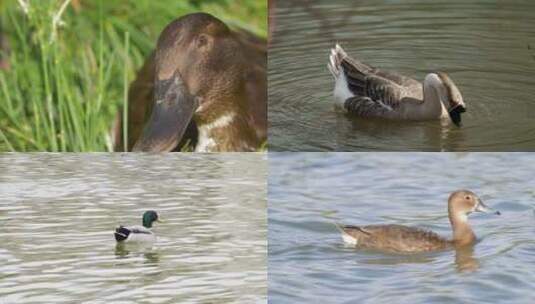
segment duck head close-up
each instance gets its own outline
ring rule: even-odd
[[[155,52],[149,59],[130,88],[129,123],[129,149],[136,151],[167,151],[178,150],[186,138],[195,151],[256,151],[266,139],[267,130],[266,101],[266,59],[265,42],[246,31],[233,31],[225,23],[211,15],[204,13],[194,13],[179,18],[169,24],[162,32],[158,40]],[[144,117],[146,112],[152,112],[149,118]],[[152,78],[153,84],[147,84]]]
[[[491,208],[484,204],[480,198],[473,192],[466,190],[461,190],[452,193],[448,200],[448,215],[452,227],[453,233],[452,239],[455,245],[468,245],[473,243],[476,241],[476,237],[468,223],[468,215],[474,212],[493,213],[491,214],[500,215],[500,212]]]

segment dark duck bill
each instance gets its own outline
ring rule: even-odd
[[[451,120],[456,126],[460,127],[462,126],[461,119],[461,114],[465,112],[466,112],[466,108],[460,104],[449,111],[449,116]]]
[[[151,116],[145,128],[141,137],[134,146],[133,151],[158,151],[165,152],[172,151],[182,138],[192,118],[195,111],[198,107],[198,103],[196,98],[189,94],[178,72],[175,72],[170,79],[156,80],[155,87],[155,102]]]

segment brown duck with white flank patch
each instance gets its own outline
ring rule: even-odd
[[[459,89],[446,74],[441,72],[428,74],[423,83],[399,74],[383,71],[363,63],[348,56],[344,50],[337,44],[331,51],[328,67],[335,79],[335,85],[334,94],[336,105],[348,112],[355,115],[365,117],[374,117],[401,120],[436,120],[450,121],[459,127],[461,123],[461,114],[467,110]]]
[[[208,14],[196,13],[184,16],[172,22],[164,29],[159,37],[156,50],[147,61],[132,84],[129,91],[128,140],[128,149],[135,151],[179,151],[186,142],[197,151],[255,151],[265,142],[267,134],[267,115],[266,42],[245,31],[232,31],[220,20]],[[120,127],[114,129],[116,136],[115,145],[117,151],[122,149]],[[151,113],[149,118],[145,113]]]
[[[448,213],[453,232],[453,238],[450,240],[444,238],[433,232],[411,227],[399,225],[380,225],[358,226],[337,226],[341,231],[344,242],[362,248],[366,248],[398,253],[413,253],[439,250],[456,247],[471,245],[476,241],[476,237],[468,223],[468,214],[475,212],[480,212],[493,213],[499,215],[500,211],[495,211],[484,204],[477,195],[470,191],[466,190],[459,190],[451,194],[448,201]]]

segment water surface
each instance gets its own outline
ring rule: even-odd
[[[0,303],[266,303],[266,268],[266,156],[261,154],[194,155],[190,154],[0,154],[0,287]],[[151,209],[156,210],[164,221],[153,228],[159,238],[153,248],[116,248],[113,232],[116,225],[141,225],[141,213]]]
[[[533,180],[535,169],[535,156],[528,154],[473,154],[385,153],[375,154],[320,153],[278,154],[271,153],[268,190],[269,246],[269,298],[272,303],[531,303],[535,295],[535,191]],[[460,188],[468,188],[477,193],[486,204],[501,211],[503,215],[470,214],[470,223],[480,241],[472,248],[411,255],[397,255],[356,249],[344,245],[334,223],[361,225],[384,223],[409,225],[431,230],[450,238],[451,230],[447,215],[447,200],[449,193]]]
[[[409,1],[377,0],[354,1],[338,0],[304,0],[300,1],[276,1],[272,14],[273,38],[270,45],[269,64],[269,83],[270,151],[314,151],[323,150],[352,151],[356,150],[423,151],[507,151],[535,150],[535,47],[535,1],[522,0],[506,1],[459,0],[449,1],[413,0]],[[427,73],[435,71],[447,72],[462,92],[469,111],[463,115],[463,128],[442,128],[437,121],[417,122],[397,122],[354,118],[335,110],[332,97],[333,79],[326,66],[330,48],[338,41],[349,54],[379,68],[398,72],[422,81]]]

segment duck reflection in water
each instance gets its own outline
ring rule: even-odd
[[[409,255],[395,254],[386,254],[383,252],[378,252],[382,255],[379,258],[377,255],[378,251],[366,250],[366,254],[374,255],[371,258],[359,258],[358,262],[371,265],[395,265],[412,263],[413,264],[425,264],[432,263],[443,256],[444,252],[430,253],[421,253]],[[469,272],[477,270],[480,266],[479,260],[474,255],[474,246],[464,246],[466,247],[455,248],[455,257],[451,256],[452,260],[454,260],[456,270],[459,272]],[[445,259],[450,259],[449,252],[448,255]]]
[[[460,272],[468,272],[473,271],[478,269],[480,265],[478,259],[474,255],[474,246],[464,246],[466,247],[455,248],[455,259],[456,269]]]

